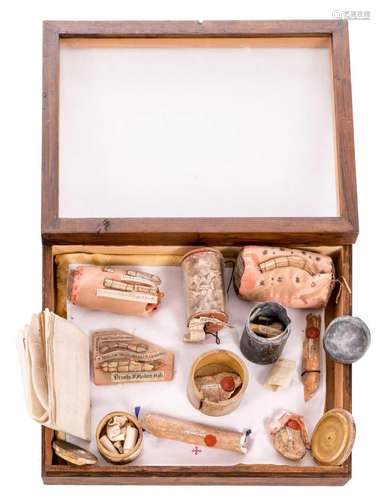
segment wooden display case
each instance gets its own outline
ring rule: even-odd
[[[43,153],[42,186],[43,306],[55,310],[56,300],[55,254],[70,252],[104,253],[146,256],[147,264],[154,255],[170,255],[178,258],[191,248],[203,245],[218,246],[230,259],[235,257],[240,246],[253,243],[290,245],[324,252],[332,256],[338,275],[352,285],[352,246],[358,234],[358,225],[347,23],[343,21],[93,22],[47,21],[44,25]],[[47,484],[343,484],[351,477],[351,458],[342,466],[239,465],[230,467],[152,467],[132,465],[74,467],[59,460],[52,451],[53,430],[42,428],[42,478]],[[351,411],[351,367],[327,360],[326,411],[337,406]],[[325,311],[326,324],[338,315],[351,314],[351,294],[344,286],[338,298],[335,290]]]

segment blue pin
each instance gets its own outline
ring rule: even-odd
[[[134,412],[137,419],[139,416],[139,414],[141,410],[141,408],[142,407],[138,406],[134,408]]]

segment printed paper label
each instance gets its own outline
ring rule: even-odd
[[[131,382],[146,381],[150,381],[163,380],[165,377],[165,371],[152,371],[150,372],[133,372],[121,373],[119,372],[111,373],[111,379],[113,383]]]
[[[96,294],[98,297],[102,297],[115,299],[128,301],[132,301],[145,303],[158,304],[158,296],[142,292],[138,292],[134,291],[134,292],[125,291],[110,289],[97,289]]]

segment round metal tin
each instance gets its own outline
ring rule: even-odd
[[[351,364],[360,359],[364,354],[368,348],[370,343],[370,332],[366,324],[360,318],[348,316],[341,316],[332,321],[326,330],[323,342],[324,348],[331,358],[340,363],[347,364]]]
[[[259,303],[253,307],[248,316],[240,341],[240,348],[243,355],[250,361],[260,365],[271,364],[277,361],[283,350],[290,333],[291,320],[288,316],[285,308],[277,303],[268,301]],[[262,337],[250,330],[250,322],[259,315],[266,315],[278,318],[285,325],[285,329],[277,336],[269,338]]]

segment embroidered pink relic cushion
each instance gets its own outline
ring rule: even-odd
[[[326,306],[334,285],[334,267],[332,259],[328,256],[296,249],[260,246],[247,246],[239,253],[234,274],[234,282],[237,292],[241,298],[251,301],[273,301],[278,302],[287,307],[296,308],[322,308]]]
[[[106,311],[125,315],[140,316],[148,315],[158,308],[162,295],[159,290],[160,279],[156,276],[136,271],[111,268],[104,268],[100,266],[80,266],[71,272],[68,284],[68,298],[71,303],[89,309]]]

